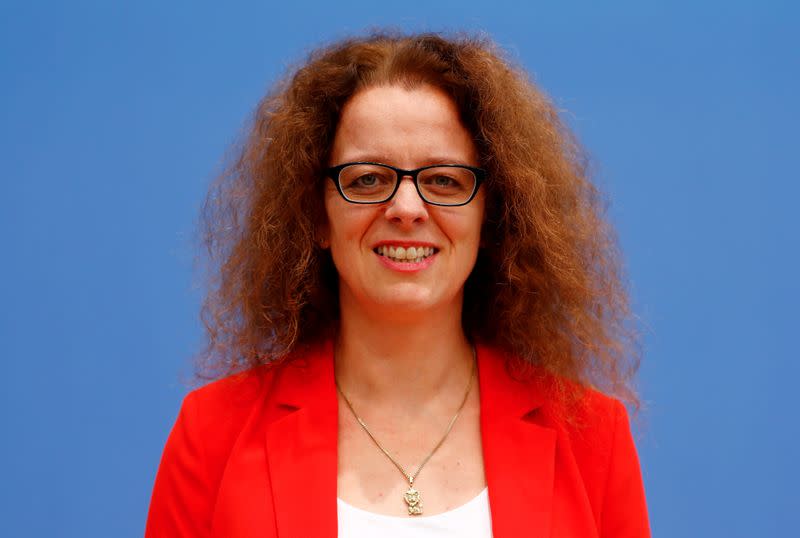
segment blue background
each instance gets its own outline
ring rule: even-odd
[[[539,3],[448,1],[286,3],[248,2],[3,2],[0,11],[0,228],[3,240],[0,268],[0,418],[0,523],[6,536],[141,536],[159,456],[192,373],[190,360],[203,341],[197,314],[202,293],[193,266],[196,217],[207,186],[260,97],[272,81],[321,42],[381,24],[416,30],[469,29],[489,32],[549,92],[594,158],[597,180],[611,200],[610,215],[618,227],[636,308],[645,329],[640,388],[647,408],[635,422],[654,535],[659,536],[789,536],[800,527],[796,385],[800,371],[795,345],[798,321],[798,98],[800,86],[797,3],[717,2]]]

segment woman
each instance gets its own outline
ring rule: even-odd
[[[211,341],[207,357],[220,380],[188,394],[165,449],[154,488],[147,528],[147,536],[410,536],[511,537],[526,536],[637,537],[649,535],[640,471],[624,408],[614,396],[636,403],[629,385],[633,371],[627,302],[611,232],[602,217],[598,195],[586,176],[580,152],[544,96],[484,40],[426,35],[375,35],[337,43],[316,53],[261,104],[239,159],[210,195],[206,213],[209,245],[220,264],[220,276],[204,307]]]

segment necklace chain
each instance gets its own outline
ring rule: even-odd
[[[408,473],[402,465],[396,461],[386,449],[381,444],[373,434],[365,423],[356,412],[351,402],[344,393],[339,385],[338,380],[335,379],[335,385],[350,411],[357,421],[373,442],[403,475],[409,483],[410,488],[404,496],[408,505],[408,510],[410,515],[417,515],[421,514],[421,503],[419,499],[419,492],[413,488],[414,481],[424,466],[442,445],[448,436],[465,405],[469,396],[475,375],[476,365],[477,362],[474,347],[472,349],[473,359],[473,363],[468,384],[464,396],[460,405],[454,416],[451,419],[443,435],[439,441],[423,460],[413,474]],[[410,500],[409,495],[413,500]]]

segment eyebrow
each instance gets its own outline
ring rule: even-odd
[[[356,154],[340,161],[341,163],[350,162],[372,162],[390,165],[401,168],[396,162],[384,155],[376,154]],[[444,164],[455,164],[469,166],[475,166],[466,159],[449,158],[444,156],[438,156],[436,157],[429,157],[421,160],[414,164],[414,168]]]

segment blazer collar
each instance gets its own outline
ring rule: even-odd
[[[328,537],[337,535],[337,458],[338,406],[334,380],[332,342],[327,342],[285,365],[276,381],[273,402],[281,411],[267,427],[266,441],[268,469],[272,488],[277,536]],[[517,382],[508,371],[506,356],[490,347],[477,345],[477,354],[481,409],[481,431],[485,472],[488,488],[494,538],[510,538],[520,536],[549,536],[554,477],[556,434],[554,430],[534,423],[535,415],[547,398],[540,382]]]
[[[480,346],[478,350],[478,360],[481,408],[481,432],[485,474],[487,482],[494,538],[508,538],[522,536],[550,536],[553,501],[556,438],[556,430],[536,424],[537,412],[547,400],[543,378],[534,378],[525,382],[516,380],[510,373],[508,357],[492,348]]]
[[[267,456],[278,537],[300,537],[307,538],[336,536],[338,532],[337,513],[337,467],[338,405],[334,379],[332,342],[327,342],[290,361],[281,369],[274,395],[274,402],[285,414],[268,425],[266,437]]]

